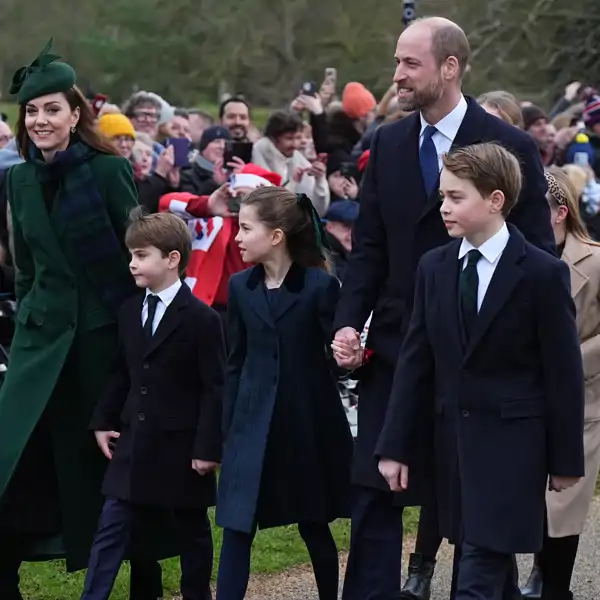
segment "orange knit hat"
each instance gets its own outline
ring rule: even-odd
[[[359,119],[364,117],[375,108],[377,104],[374,96],[363,84],[356,82],[350,82],[345,86],[342,97],[342,107],[344,112],[352,119]]]

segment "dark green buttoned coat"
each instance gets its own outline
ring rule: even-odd
[[[10,483],[29,440],[42,422],[54,465],[57,498],[48,500],[58,502],[61,520],[61,536],[55,536],[43,551],[39,546],[29,550],[37,559],[51,556],[56,552],[66,556],[68,569],[85,568],[102,501],[99,491],[106,463],[88,426],[92,412],[112,365],[116,350],[116,316],[105,307],[68,246],[68,230],[75,224],[62,221],[55,201],[49,211],[45,205],[43,188],[33,164],[26,162],[15,167],[9,172],[8,193],[13,231],[14,258],[18,269],[16,292],[19,303],[16,331],[11,349],[10,364],[0,396],[0,498],[10,495]],[[119,157],[100,154],[90,160],[90,166],[110,220],[118,239],[123,240],[129,211],[138,203],[130,163]],[[127,268],[125,259],[117,268]],[[35,506],[37,498],[29,498],[31,505]]]

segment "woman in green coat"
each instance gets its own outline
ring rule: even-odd
[[[116,353],[116,310],[136,289],[128,268],[128,256],[123,240],[129,212],[138,202],[130,164],[118,156],[115,148],[96,133],[93,112],[75,84],[75,71],[49,52],[50,43],[36,60],[15,73],[11,90],[20,104],[17,131],[18,148],[25,161],[9,171],[7,183],[13,255],[16,266],[17,325],[11,349],[10,364],[0,395],[0,599],[20,600],[18,572],[21,561],[65,557],[69,571],[85,568],[102,501],[99,490],[106,464],[87,425]],[[156,576],[157,563],[144,563],[139,579],[145,582]],[[154,592],[136,595],[144,600],[160,596],[160,588]]]

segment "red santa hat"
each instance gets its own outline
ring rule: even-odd
[[[281,176],[274,172],[269,171],[253,163],[248,163],[241,169],[240,173],[236,174],[232,186],[234,189],[239,187],[254,188],[262,186],[281,186],[282,180]]]

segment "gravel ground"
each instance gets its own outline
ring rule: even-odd
[[[600,498],[594,502],[585,532],[581,539],[578,559],[576,563],[572,587],[576,600],[588,600],[592,598],[600,598],[600,571],[598,567],[600,563]],[[312,572],[309,566],[302,566],[280,574],[268,576],[262,575],[252,577],[247,595],[245,600],[318,600]],[[452,548],[445,543],[439,554],[431,600],[447,600],[449,595],[452,558]],[[531,556],[518,557],[522,583],[527,579],[531,566]],[[413,547],[413,539],[407,539],[405,546],[406,557]],[[342,556],[342,567],[346,557]]]

